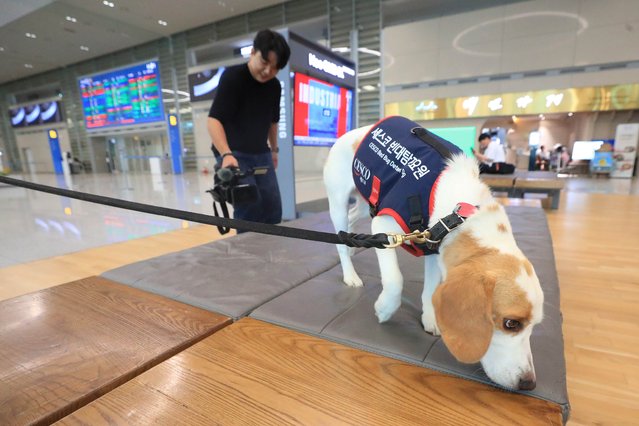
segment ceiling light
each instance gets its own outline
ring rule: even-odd
[[[103,0],[103,5],[113,8],[114,7],[114,3],[106,0]]]
[[[80,49],[84,51],[89,51],[89,47],[83,45],[79,47],[81,48]]]
[[[161,26],[166,26],[168,25],[166,21],[162,20],[158,20],[158,24],[163,25]]]
[[[25,62],[24,67],[29,69],[33,68],[33,65],[31,64],[26,63]]]
[[[25,34],[26,37],[34,39],[38,37],[33,33],[28,32],[26,33]]]
[[[571,117],[575,114],[573,112],[569,112],[568,115],[570,117]]]
[[[77,19],[73,17],[69,16],[66,16],[66,20],[70,22],[76,23],[77,21]]]
[[[380,52],[376,50],[370,49],[363,47],[357,49],[359,50],[357,51],[370,54],[376,56],[381,56],[381,54]]]
[[[240,52],[241,56],[245,57],[249,57],[251,54],[253,47],[253,45],[248,45],[250,46],[244,46],[240,48]]]
[[[5,50],[4,47],[0,46],[0,52],[4,51]]]

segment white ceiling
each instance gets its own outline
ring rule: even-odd
[[[117,51],[189,29],[284,2],[284,0],[110,0],[114,4],[113,8],[104,5],[102,0],[0,0],[0,84]],[[159,25],[158,20],[167,21],[167,26]],[[26,36],[27,32],[35,34],[35,39]],[[67,16],[75,18],[77,22],[68,21]],[[81,50],[81,46],[88,46],[88,51]]]
[[[0,84],[100,56],[224,19],[285,2],[287,0],[107,0],[114,4],[113,8],[104,5],[102,0],[0,0]],[[522,0],[382,0],[382,10],[384,25],[484,8]],[[27,32],[37,35],[35,39],[26,37]],[[167,26],[159,25],[159,20],[167,21]],[[67,21],[67,16],[75,18],[76,22]],[[81,46],[86,46],[89,50],[81,50]]]

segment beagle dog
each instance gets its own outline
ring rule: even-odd
[[[542,320],[544,295],[533,266],[516,244],[508,218],[503,207],[493,198],[489,189],[480,179],[477,161],[460,153],[455,153],[443,162],[443,168],[431,193],[431,209],[427,227],[432,228],[441,219],[455,212],[460,202],[475,206],[474,212],[442,239],[437,252],[424,256],[425,267],[421,322],[425,331],[441,338],[452,355],[463,364],[480,362],[489,379],[510,390],[532,390],[537,385],[530,344],[532,328]],[[350,131],[339,138],[330,150],[323,174],[330,206],[330,216],[336,230],[349,232],[358,219],[369,214],[370,204],[357,192],[355,182],[360,175],[354,168],[357,149],[364,138],[370,137],[379,124]],[[403,281],[395,249],[376,249],[383,289],[374,305],[377,318],[381,324],[390,319],[400,306]],[[346,285],[356,287],[363,285],[351,261],[352,249],[340,244],[337,248]],[[405,230],[394,215],[381,213],[372,218],[372,233],[405,234]],[[390,146],[378,145],[378,155],[393,158]],[[356,198],[355,204],[349,209],[349,200]]]

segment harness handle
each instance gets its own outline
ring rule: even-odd
[[[411,133],[429,145],[439,153],[442,158],[447,159],[451,159],[452,155],[451,151],[435,137],[431,134],[425,129],[421,127],[415,127],[411,129]]]

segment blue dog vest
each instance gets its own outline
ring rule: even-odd
[[[407,234],[415,230],[423,231],[428,227],[429,217],[433,207],[434,197],[437,180],[446,166],[445,160],[454,154],[462,152],[458,147],[421,127],[411,120],[398,116],[392,116],[380,121],[365,135],[355,153],[353,164],[353,178],[357,189],[368,202],[371,207],[371,216],[391,215]],[[415,256],[437,253],[422,246],[411,244],[401,246]]]

